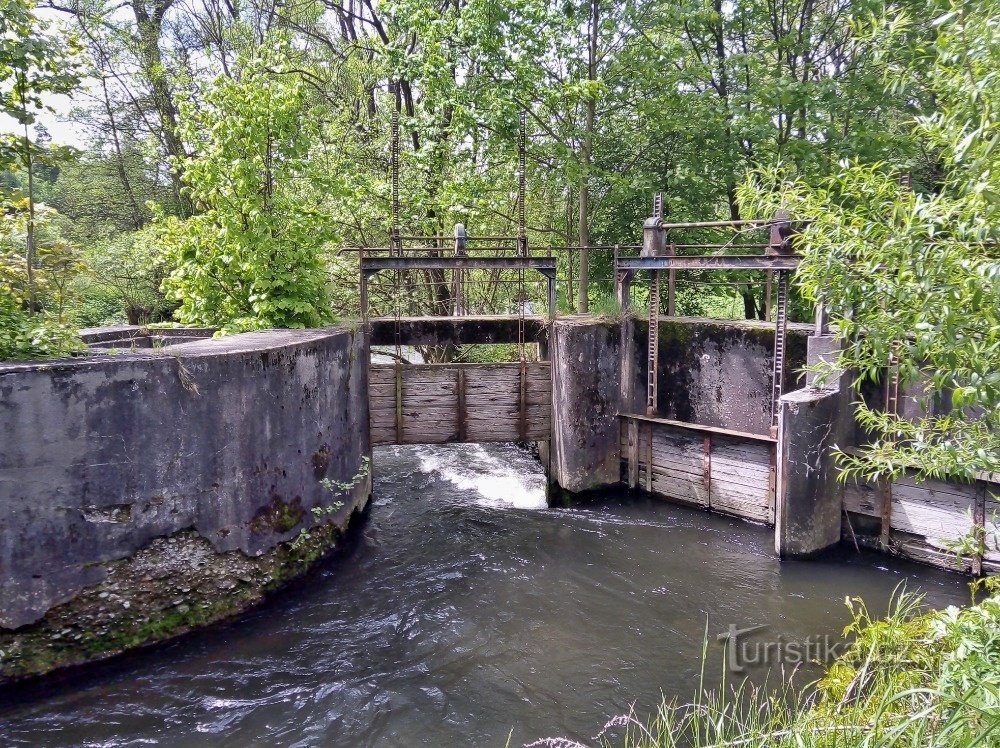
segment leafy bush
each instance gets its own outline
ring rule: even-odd
[[[176,305],[166,299],[160,288],[167,273],[163,253],[158,244],[155,230],[148,228],[118,235],[113,238],[97,242],[86,251],[86,261],[91,271],[77,281],[78,300],[73,309],[74,318],[83,326],[88,326],[126,322],[135,325],[168,319]]]
[[[0,208],[0,321],[0,360],[36,359],[63,356],[83,346],[82,342],[71,327],[65,323],[66,305],[71,297],[70,284],[83,267],[76,247],[63,239],[59,231],[56,212],[43,206],[36,206],[35,233],[35,257],[32,265],[36,310],[31,310],[27,259],[25,249],[27,203],[19,194],[8,197]]]
[[[25,360],[58,357],[66,355],[83,347],[82,342],[73,327],[59,322],[45,315],[31,315],[24,308],[22,303],[6,289],[0,289],[0,361],[9,360]]]
[[[241,59],[239,78],[220,77],[205,89],[202,102],[181,104],[183,140],[195,144],[198,155],[185,160],[184,179],[199,213],[187,219],[173,218],[159,220],[159,235],[173,269],[164,285],[169,297],[181,303],[176,315],[181,322],[220,327],[227,331],[319,326],[332,320],[321,249],[331,236],[331,221],[317,206],[327,190],[315,190],[309,163],[310,147],[319,140],[318,114],[310,109],[305,84],[296,72],[284,70],[280,57],[263,56]]]

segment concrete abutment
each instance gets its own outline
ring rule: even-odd
[[[337,546],[340,536],[367,504],[371,491],[369,347],[362,329],[344,327],[306,331],[269,331],[208,340],[211,329],[157,335],[140,327],[90,331],[92,346],[119,350],[68,361],[0,365],[0,586],[0,683],[108,656],[222,619],[247,608]],[[772,324],[665,317],[659,323],[656,408],[646,410],[647,329],[645,320],[571,316],[528,325],[552,376],[529,387],[520,400],[538,409],[540,397],[551,398],[550,452],[542,450],[554,496],[569,500],[622,484],[665,499],[775,526],[775,550],[783,557],[810,556],[840,541],[847,526],[853,541],[947,566],[946,543],[969,529],[965,516],[994,517],[1000,502],[988,480],[967,486],[901,480],[890,486],[843,485],[837,478],[834,447],[847,448],[858,438],[847,375],[818,376],[804,367],[836,356],[836,341],[791,324],[787,341],[788,390],[780,401],[778,436],[771,435]],[[407,327],[426,345],[508,342],[518,332],[509,319],[410,320]],[[509,416],[517,410],[517,397],[490,391],[511,379],[497,369],[482,384],[458,389]],[[971,569],[1000,569],[1000,553],[974,558]],[[473,435],[473,418],[456,438]],[[375,325],[377,341],[386,339],[386,327]]]
[[[0,548],[0,682],[104,657],[233,615],[306,568],[334,547],[351,520],[366,506],[371,490],[367,411],[367,353],[362,336],[347,328],[326,330],[261,332],[181,344],[156,350],[54,362],[0,365]]]

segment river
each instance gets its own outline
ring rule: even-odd
[[[928,603],[937,607],[968,600],[962,577],[853,550],[824,561],[778,563],[770,529],[612,490],[597,502],[573,509],[546,509],[540,467],[528,454],[510,445],[459,445],[452,447],[385,448],[375,451],[376,497],[367,520],[336,557],[240,619],[60,679],[22,686],[0,694],[0,741],[3,745],[90,746],[505,746],[556,736],[587,740],[610,718],[631,708],[646,715],[662,694],[687,700],[697,688],[705,631],[709,633],[707,678],[713,683],[724,669],[724,648],[715,638],[730,627],[764,626],[745,640],[820,644],[824,635],[836,638],[849,618],[844,596],[862,596],[874,610],[884,611],[897,584],[925,592]],[[769,669],[760,664],[745,671],[762,681]],[[761,653],[756,644],[743,654]],[[771,683],[780,665],[771,665]]]

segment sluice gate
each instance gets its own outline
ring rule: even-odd
[[[515,362],[491,364],[426,364],[409,366],[373,365],[369,368],[369,406],[372,445],[403,444],[435,444],[469,442],[511,442],[548,441],[551,428],[551,382],[549,362]]]
[[[373,342],[392,347],[391,364],[369,364],[369,416],[371,445],[483,442],[549,442],[552,430],[553,371],[549,361],[534,360],[527,347],[555,319],[557,262],[554,256],[532,256],[528,245],[525,214],[525,112],[520,117],[517,206],[518,224],[516,236],[468,236],[463,224],[456,225],[454,236],[402,236],[399,226],[399,101],[391,122],[392,210],[388,247],[359,248],[361,310],[369,350]],[[516,344],[516,361],[481,363],[412,363],[403,353],[423,345],[453,352],[465,345]],[[502,297],[511,290],[513,309],[479,318],[500,337],[473,335],[470,341],[456,338],[443,343],[439,338],[441,327],[426,328],[429,320],[451,321],[458,333],[470,327],[462,322],[473,318],[497,298],[483,299],[469,294],[476,280]],[[380,273],[393,273],[387,297],[393,309],[392,317],[371,319],[371,279]],[[419,298],[433,312],[422,320],[403,317],[404,295],[408,304]],[[525,271],[544,277],[545,296],[533,299],[526,286]],[[547,305],[547,320],[530,314],[535,303]],[[446,244],[453,241],[453,254],[446,256]],[[530,342],[529,331],[537,336]]]

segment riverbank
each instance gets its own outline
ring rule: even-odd
[[[737,746],[744,748],[888,748],[892,746],[948,746],[954,748],[1000,745],[1000,579],[992,578],[977,587],[982,597],[978,603],[922,612],[920,595],[903,592],[896,599],[887,617],[873,617],[861,599],[847,599],[852,618],[844,633],[853,637],[850,646],[828,666],[821,678],[800,694],[792,694],[787,680],[779,689],[760,688],[748,682],[698,693],[692,702],[664,701],[652,721],[646,724],[631,714],[611,718],[593,739],[593,745],[620,744],[628,748],[664,748],[682,745],[694,748]],[[550,738],[530,743],[531,748],[585,748],[589,744]]]

